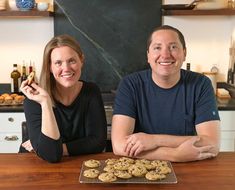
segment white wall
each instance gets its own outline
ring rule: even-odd
[[[217,76],[217,81],[226,81],[229,62],[229,49],[234,28],[235,24],[235,15],[233,16],[163,16],[163,24],[166,24],[174,26],[181,30],[185,37],[187,45],[187,57],[185,63],[190,62],[192,70],[199,72],[210,71],[211,67],[215,65],[219,68],[219,73]],[[177,4],[183,3],[187,4],[193,1],[190,0],[165,0],[164,4]],[[185,68],[186,63],[182,66]]]
[[[235,19],[235,15],[233,16],[163,16],[163,23],[171,25],[176,27],[182,31],[186,39],[188,51],[185,63],[190,62],[192,70],[199,72],[208,71],[215,64],[219,69],[218,81],[224,81],[226,80],[229,61],[229,50],[232,34],[234,33]],[[53,17],[25,18],[8,18],[0,17],[0,83],[10,83],[10,73],[12,70],[13,63],[22,64],[24,59],[28,64],[31,59],[35,64],[37,75],[38,77],[41,71],[42,55],[45,44],[54,36],[53,22]],[[164,4],[175,3],[189,3],[192,1],[186,0],[165,0]],[[183,66],[185,69],[185,64]]]
[[[10,18],[0,17],[0,83],[10,83],[10,73],[12,70],[14,63],[22,65],[24,59],[27,64],[30,60],[34,62],[37,76],[39,76],[41,69],[42,57],[43,51],[45,44],[54,36],[53,17],[22,18]]]

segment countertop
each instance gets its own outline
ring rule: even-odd
[[[221,111],[235,111],[235,100],[234,98],[226,99],[217,98],[217,102],[218,110]],[[23,112],[24,110],[23,111],[23,106],[21,105],[17,106],[0,106],[0,112]],[[109,111],[112,110],[112,105],[109,101],[108,105],[107,103],[103,103],[105,104],[105,108],[109,110]]]
[[[233,190],[235,186],[235,182],[234,178],[235,174],[235,152],[221,152],[216,158],[199,161],[184,163],[171,163],[177,179],[177,184],[133,184],[127,183],[123,184],[101,183],[97,184],[83,183],[79,183],[79,178],[83,161],[91,159],[104,160],[110,158],[120,158],[112,153],[102,153],[98,154],[82,155],[71,157],[63,157],[62,162],[52,164],[45,161],[36,156],[34,153],[9,154],[0,154],[0,188],[5,190],[9,189],[26,190],[38,189],[49,190],[60,190],[64,189],[75,190],[104,190],[102,189],[119,190],[151,190],[155,189],[162,190],[186,190],[190,189],[195,190],[195,189],[210,190]]]

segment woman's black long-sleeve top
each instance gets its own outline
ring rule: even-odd
[[[105,148],[107,135],[107,124],[106,120],[104,107],[100,91],[98,87],[93,83],[83,82],[83,86],[80,93],[71,105],[67,106],[57,102],[53,110],[59,129],[60,133],[60,137],[57,141],[45,135],[41,131],[41,122],[42,118],[41,105],[33,101],[25,98],[24,105],[24,109],[28,131],[30,140],[33,147],[38,156],[45,160],[49,162],[56,162],[60,161],[63,155],[63,151],[62,144],[65,143],[67,147],[70,156],[76,155],[102,152]]]

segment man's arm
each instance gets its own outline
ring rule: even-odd
[[[218,146],[219,137],[218,134],[219,134],[218,130],[219,122],[217,121],[212,121],[203,123],[197,126],[198,136],[183,136],[161,135],[155,135],[142,133],[138,133],[132,134],[134,130],[135,119],[127,116],[121,115],[114,115],[112,123],[112,141],[113,149],[114,153],[118,155],[140,157],[138,158],[154,159],[158,159],[174,161],[178,162],[185,161],[199,160],[208,158],[217,155],[218,151],[218,148],[213,148]],[[217,151],[211,151],[212,149]]]

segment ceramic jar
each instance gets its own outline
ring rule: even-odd
[[[17,8],[18,8],[22,11],[27,11],[33,9],[35,6],[35,0],[16,0],[16,4]]]

